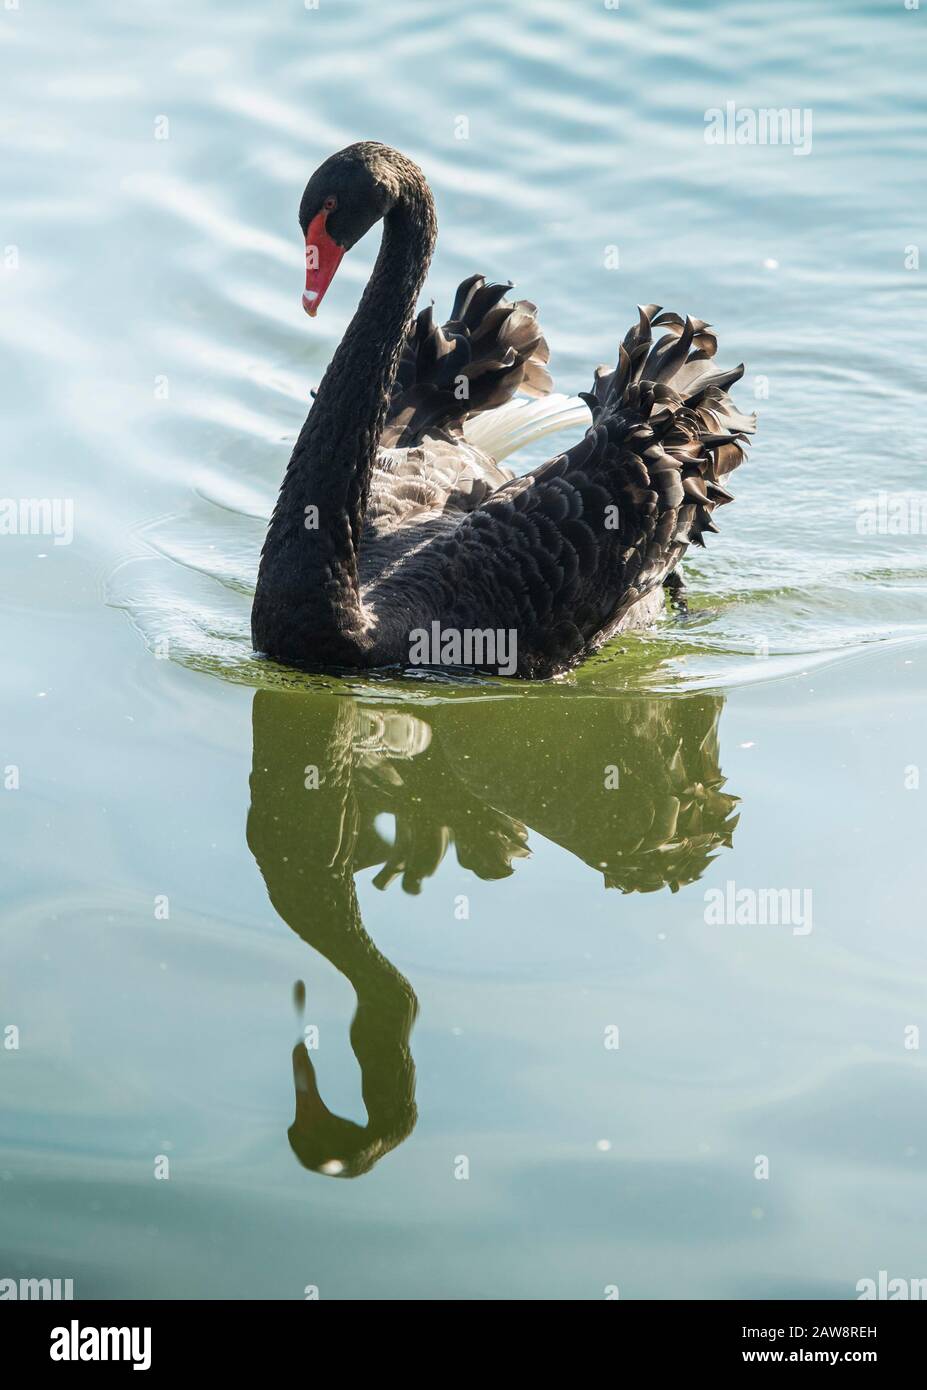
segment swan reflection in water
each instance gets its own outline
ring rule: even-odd
[[[354,882],[356,872],[380,865],[374,884],[384,890],[398,878],[404,891],[417,894],[453,844],[460,865],[485,881],[510,876],[515,860],[529,855],[529,829],[562,846],[622,894],[672,889],[697,881],[721,847],[731,844],[738,798],[726,792],[718,756],[718,724],[723,698],[715,694],[454,700],[409,709],[318,693],[261,690],[254,695],[253,754],[248,840],[275,910],[294,931],[348,979],[358,999],[349,1037],[359,1066],[367,1123],[361,1125],[332,1113],[319,1095],[313,1065],[302,1041],[292,1052],[297,1111],[288,1138],[301,1164],[314,1171],[351,1178],[366,1172],[410,1134],[416,1122],[415,1073],[409,1041],[418,1006],[412,986],[379,951],[364,928]],[[384,812],[395,818],[395,838],[390,844],[376,827]]]

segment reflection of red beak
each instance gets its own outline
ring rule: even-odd
[[[306,233],[306,282],[302,300],[304,309],[310,316],[314,317],[345,253],[345,248],[338,245],[326,230],[327,211],[321,211],[310,223]]]

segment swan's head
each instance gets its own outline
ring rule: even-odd
[[[390,211],[399,196],[399,186],[394,159],[398,155],[388,147],[371,142],[363,142],[348,147],[327,159],[312,175],[301,199],[299,219],[306,246],[306,281],[302,305],[310,316],[314,316],[337,270],[343,256],[370,228]]]

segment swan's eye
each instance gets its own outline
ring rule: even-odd
[[[323,203],[323,210],[330,212],[334,210],[337,205],[337,199],[333,196],[328,196]]]

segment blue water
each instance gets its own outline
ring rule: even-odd
[[[23,2],[0,22],[4,91],[3,343],[4,497],[72,500],[73,544],[40,534],[0,535],[4,903],[0,1005],[0,1276],[74,1277],[76,1296],[255,1297],[580,1297],[852,1296],[864,1276],[922,1277],[926,1074],[914,1030],[925,1026],[922,874],[927,553],[923,526],[860,528],[880,493],[906,504],[927,490],[921,422],[924,374],[924,13],[898,3],[452,3],[68,4]],[[372,235],[347,257],[316,321],[302,314],[298,199],[308,175],[331,151],[362,137],[393,143],[421,163],[435,193],[441,234],[427,289],[441,311],[465,274],[509,278],[540,307],[558,390],[583,390],[646,301],[705,318],[719,329],[721,362],[748,364],[736,399],[761,417],[755,445],[706,551],[687,564],[692,614],[621,644],[554,686],[304,680],[256,664],[247,639],[250,592],[266,515],[310,396],[351,315],[377,249]],[[706,143],[706,111],[727,105],[811,111],[810,147]],[[729,886],[813,894],[812,928],[709,921],[707,893]],[[323,770],[323,792],[305,789],[306,766]]]

